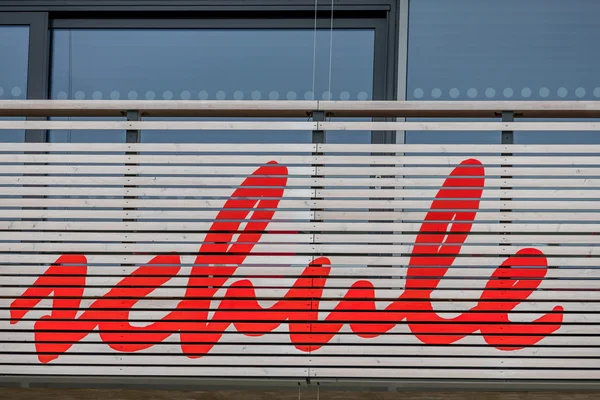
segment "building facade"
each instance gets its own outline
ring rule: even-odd
[[[600,95],[595,79],[596,56],[587,44],[595,42],[597,5],[586,1],[566,5],[559,1],[508,3],[499,8],[489,2],[461,1],[457,3],[429,0],[411,3],[399,1],[333,1],[333,32],[331,36],[331,4],[327,1],[317,1],[317,32],[314,36],[315,6],[312,1],[271,2],[199,1],[174,2],[40,1],[5,1],[0,4],[3,63],[1,99],[210,100],[397,100],[526,100],[596,100]],[[415,136],[409,133],[399,142],[420,143],[447,141],[454,143],[501,143],[499,135],[474,133],[442,138],[434,133]],[[515,133],[515,143],[586,143],[595,140],[588,135],[545,135]],[[46,141],[61,142],[92,140],[88,136],[79,138],[77,132],[49,134]],[[124,142],[124,135],[116,133],[93,140]],[[23,141],[23,133],[14,132],[3,140]],[[371,140],[367,133],[352,138],[359,143]],[[157,134],[140,140],[151,142],[164,140]],[[287,140],[310,142],[308,135]],[[263,133],[252,141],[269,141]],[[377,142],[396,141],[389,138],[377,138]]]

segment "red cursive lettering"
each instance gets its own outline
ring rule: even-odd
[[[18,298],[11,303],[11,323],[16,324],[43,299],[53,295],[52,311],[34,323],[36,345],[39,360],[44,363],[54,360],[96,328],[105,344],[118,351],[135,352],[157,345],[176,332],[180,334],[182,352],[191,358],[201,357],[212,349],[232,324],[241,335],[260,336],[273,331],[284,322],[288,324],[291,342],[301,351],[314,351],[329,343],[345,324],[361,338],[375,338],[405,321],[413,334],[425,344],[451,344],[479,331],[487,343],[501,350],[515,350],[535,344],[561,327],[564,310],[558,305],[551,312],[529,323],[512,323],[508,314],[539,287],[547,272],[547,260],[538,249],[523,249],[507,259],[491,276],[477,304],[469,310],[453,318],[443,318],[434,311],[431,296],[457,257],[472,228],[484,186],[484,167],[475,159],[464,161],[452,171],[435,198],[417,236],[409,264],[404,292],[384,309],[376,308],[375,286],[369,280],[360,280],[352,284],[344,296],[324,319],[319,319],[320,304],[331,268],[329,258],[322,257],[312,262],[282,298],[266,309],[259,304],[252,282],[246,279],[236,280],[228,288],[211,318],[208,311],[217,291],[229,280],[251,252],[272,219],[287,184],[287,168],[274,162],[259,168],[236,189],[217,216],[200,248],[191,272],[184,298],[163,318],[144,327],[130,325],[129,314],[136,303],[177,275],[182,268],[178,254],[157,256],[126,277],[77,317],[86,283],[87,259],[82,255],[63,255]]]

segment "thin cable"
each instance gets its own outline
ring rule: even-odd
[[[332,100],[331,84],[332,82],[332,66],[333,44],[333,35],[334,13],[334,0],[332,0],[331,3],[331,9],[330,32],[330,43],[329,66],[329,75],[328,90],[329,96],[328,100]]]
[[[69,30],[69,55],[68,59],[69,65],[69,74],[68,93],[67,98],[73,98],[72,92],[73,88],[73,49],[72,30]],[[72,130],[68,130],[67,137],[67,142],[72,142]],[[68,119],[70,121],[73,119],[69,116]]]
[[[317,35],[317,16],[318,0],[315,0],[315,9],[314,20],[313,43],[313,67],[312,86],[313,100],[315,96],[316,73],[316,57]]]

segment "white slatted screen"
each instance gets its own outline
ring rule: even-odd
[[[169,144],[97,144],[3,143],[0,156],[0,375],[162,376],[318,379],[443,379],[600,380],[600,236],[600,146],[564,145],[515,145]],[[118,125],[125,129],[235,129],[269,129],[263,125],[240,125],[144,121]],[[308,123],[267,124],[275,129],[379,129],[407,129],[405,123]],[[75,129],[115,129],[114,122],[61,122]],[[2,129],[17,123],[23,128],[51,127],[44,121],[1,121]],[[409,129],[465,129],[461,126],[415,123]],[[546,129],[553,122],[525,126],[521,122],[517,129]],[[489,123],[485,129],[505,129],[504,123]],[[584,122],[577,129],[599,129]]]

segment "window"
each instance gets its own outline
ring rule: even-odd
[[[4,26],[0,24],[0,54],[2,58],[0,65],[0,99],[25,99],[27,96],[27,81],[28,61],[29,39],[29,26]],[[24,142],[24,131],[16,130],[2,130],[0,133],[0,142]]]
[[[368,20],[336,20],[333,35],[333,48],[330,49],[329,20],[319,20],[315,51],[314,19],[230,20],[163,21],[125,20],[116,28],[103,26],[103,21],[89,21],[94,28],[71,27],[69,20],[56,22],[52,35],[51,99],[207,100],[304,100],[308,99],[365,100],[383,97],[382,77],[376,77],[377,64],[383,62],[376,57],[376,30],[383,27]],[[145,131],[141,133],[141,142],[254,142],[309,143],[312,139],[311,132],[269,131],[220,132],[174,131]],[[125,131],[62,131],[50,133],[50,141],[125,141]],[[327,142],[344,142],[367,143],[371,141],[371,132],[329,132]],[[331,54],[331,83],[329,76]],[[313,56],[315,60],[313,81]]]
[[[475,0],[462,0],[450,2],[442,0],[420,0],[410,2],[407,96],[409,100],[592,100],[600,98],[600,83],[597,78],[597,71],[600,66],[600,54],[596,49],[600,36],[597,26],[597,17],[600,13],[600,3],[586,0],[575,0],[568,2],[557,0],[538,0],[528,1],[508,0],[501,3]],[[432,132],[407,133],[407,142],[499,143],[501,132],[467,132],[459,134]],[[514,132],[515,143],[600,143],[600,134],[587,132]]]

